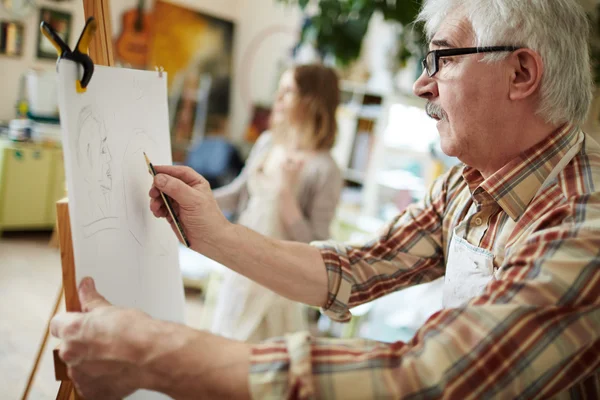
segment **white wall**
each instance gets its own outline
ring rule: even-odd
[[[233,116],[231,128],[231,137],[235,140],[242,140],[251,112],[252,102],[270,102],[277,86],[280,70],[280,64],[285,58],[289,50],[296,44],[301,24],[301,14],[296,6],[289,8],[272,0],[240,0],[240,21],[237,27],[236,36],[234,93],[232,97],[233,105]]]
[[[233,21],[235,25],[234,52],[234,65],[231,100],[232,104],[230,132],[230,137],[236,141],[242,141],[253,102],[270,102],[278,80],[279,65],[298,38],[301,16],[296,6],[288,8],[272,0],[170,0],[176,3],[221,18]],[[26,20],[25,54],[22,58],[14,59],[0,56],[0,120],[13,118],[20,74],[30,67],[54,68],[54,61],[35,61],[35,46],[37,38],[38,20],[38,11]],[[63,3],[50,3],[53,8],[71,10],[74,14],[73,28],[75,33],[71,39],[75,42],[84,22],[83,8],[80,0]],[[121,30],[121,16],[124,11],[137,5],[137,0],[114,0],[110,3],[113,35],[118,35]],[[43,0],[39,0],[40,5],[51,5]],[[6,14],[0,11],[0,18],[6,18]],[[151,2],[147,1],[147,7],[151,7]]]
[[[21,74],[31,68],[47,69],[51,69],[55,68],[55,61],[51,60],[38,60],[36,56],[36,50],[39,28],[39,9],[35,9],[32,14],[25,19],[21,21],[24,25],[24,32],[23,55],[19,57],[9,57],[0,55],[0,120],[8,120],[15,117],[15,107],[18,95]],[[85,20],[81,1],[75,1],[60,3],[38,0],[37,2],[39,7],[48,7],[53,9],[67,11],[71,13],[73,17],[72,21],[71,46],[75,45],[77,41]],[[3,20],[16,20],[8,14],[4,8],[0,6],[0,19]]]

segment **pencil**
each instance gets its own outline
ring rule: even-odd
[[[170,198],[161,191],[159,191],[167,209],[176,227],[180,237],[185,246],[189,248],[190,246],[189,242],[187,238],[179,220],[173,208]],[[145,152],[143,152],[146,163],[148,167],[150,173],[153,177],[156,176],[156,172],[153,166]]]

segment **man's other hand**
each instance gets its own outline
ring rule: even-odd
[[[120,399],[132,393],[138,388],[146,387],[143,365],[148,343],[147,330],[154,322],[149,316],[138,310],[120,308],[113,306],[96,291],[94,281],[90,278],[83,278],[79,288],[79,293],[82,309],[82,313],[60,313],[53,318],[50,328],[52,335],[62,340],[59,352],[61,359],[66,363],[69,375],[79,393],[86,399]]]

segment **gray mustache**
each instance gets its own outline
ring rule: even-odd
[[[425,109],[428,116],[432,118],[437,118],[441,120],[446,121],[447,119],[446,113],[444,111],[440,106],[435,104],[431,102],[427,102],[426,105]]]

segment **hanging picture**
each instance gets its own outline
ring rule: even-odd
[[[207,15],[196,10],[161,0],[157,0],[154,6],[150,55],[150,66],[163,66],[169,77],[169,105],[174,161],[179,161],[193,141],[207,134],[225,135],[228,131],[230,107],[230,88],[232,76],[234,24],[230,21]]]
[[[67,12],[54,10],[46,8],[40,8],[40,20],[38,26],[44,21],[51,25],[53,28],[65,43],[70,44],[71,24],[72,17],[70,13]],[[57,54],[56,50],[50,41],[38,30],[37,57],[41,59],[51,59],[55,60],[57,58]]]
[[[0,21],[0,55],[13,56],[21,56],[23,49],[23,43],[24,27],[22,23],[11,21]]]

